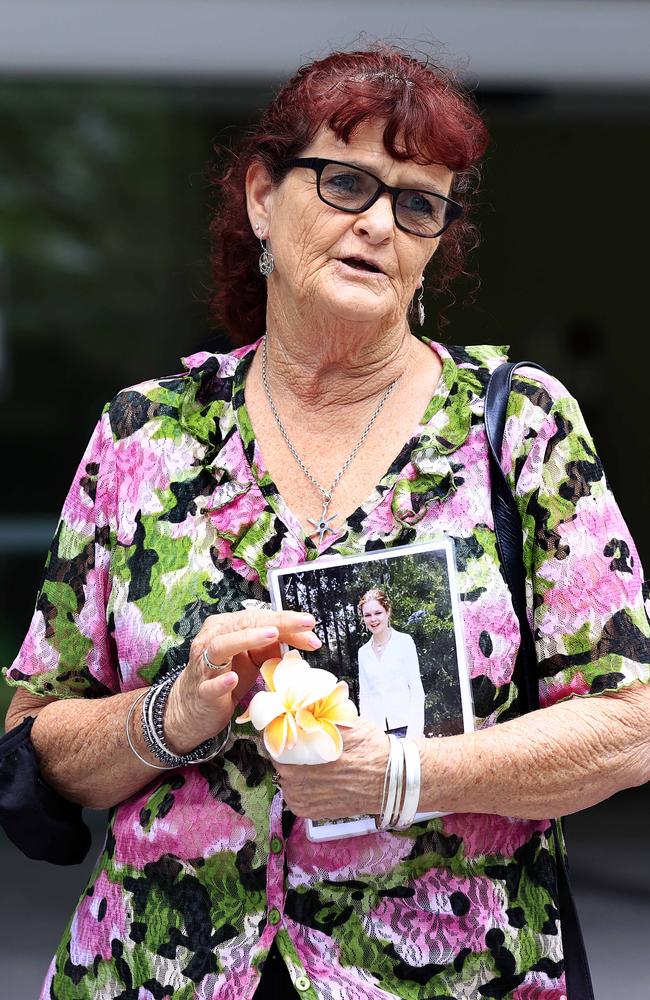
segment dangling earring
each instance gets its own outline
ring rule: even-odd
[[[274,257],[271,251],[267,249],[265,241],[260,238],[260,242],[262,249],[259,259],[259,269],[262,275],[266,278],[268,278],[274,270],[275,265],[274,261]]]
[[[259,269],[262,275],[267,279],[273,271],[275,266],[274,257],[271,251],[267,247],[267,242],[258,236],[262,249],[259,259]],[[257,223],[255,227],[257,233],[259,231],[260,227]]]
[[[425,321],[425,311],[423,299],[424,291],[424,276],[422,276],[422,282],[420,286],[419,294],[417,300],[418,313],[419,325],[422,327]]]

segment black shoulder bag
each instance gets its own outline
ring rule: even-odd
[[[526,612],[525,568],[523,558],[523,532],[519,511],[502,469],[500,459],[507,407],[513,374],[516,369],[523,366],[542,369],[537,365],[526,362],[501,364],[493,373],[488,384],[485,400],[485,423],[488,442],[491,485],[491,503],[499,555],[520,627],[521,640],[516,662],[514,676],[518,691],[520,715],[539,709],[539,674],[534,640]],[[560,915],[568,1000],[594,1000],[594,996],[583,937],[568,877],[568,873],[557,819],[552,819],[552,828],[556,854],[558,908]]]

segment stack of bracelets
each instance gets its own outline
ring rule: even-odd
[[[184,668],[180,667],[168,674],[160,683],[153,685],[145,691],[131,704],[126,721],[126,735],[131,750],[140,761],[150,767],[162,770],[202,763],[211,760],[225,748],[231,731],[230,722],[223,732],[205,741],[187,754],[176,754],[166,745],[164,733],[164,714],[171,687]],[[162,762],[162,766],[151,763],[143,758],[134,745],[130,733],[130,725],[133,714],[138,704],[142,704],[141,722],[144,740],[148,748],[154,757]]]
[[[418,810],[420,794],[421,770],[419,751],[416,742],[406,739],[399,739],[393,735],[389,735],[390,746],[384,782],[380,814],[375,821],[377,828],[381,830],[394,829],[405,829],[412,825]]]

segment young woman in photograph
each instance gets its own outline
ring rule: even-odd
[[[424,718],[425,696],[421,678],[417,651],[413,638],[406,633],[400,632],[391,625],[392,602],[383,589],[370,589],[358,601],[358,611],[364,626],[370,633],[370,639],[358,650],[359,710],[361,717],[376,724],[387,733],[391,733],[402,738],[420,736],[424,733]]]

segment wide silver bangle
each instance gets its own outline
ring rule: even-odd
[[[418,810],[421,785],[421,766],[419,750],[415,741],[408,739],[401,740],[404,759],[404,792],[401,807],[394,823],[395,829],[406,829],[412,825]]]
[[[403,752],[398,739],[393,734],[389,735],[390,747],[387,763],[384,784],[384,792],[379,816],[375,820],[375,824],[378,830],[389,829],[401,796],[401,790],[403,778]]]
[[[133,754],[145,765],[153,769],[164,770],[172,769],[174,767],[157,765],[145,759],[139,752],[135,746],[132,739],[130,730],[131,722],[136,707],[140,705],[146,696],[147,691],[145,691],[133,700],[129,708],[125,723],[126,738],[129,746]]]
[[[388,737],[388,746],[389,748],[385,771],[381,798],[379,812],[375,819],[375,824],[378,830],[380,827],[380,818],[384,815],[387,798],[390,769],[390,756],[392,749],[392,745],[390,742],[390,737]]]
[[[389,821],[389,828],[393,829],[396,827],[401,809],[405,776],[405,761],[403,747],[404,740],[400,738],[396,738],[396,761],[395,765],[397,773],[397,779],[394,804],[392,814]]]

